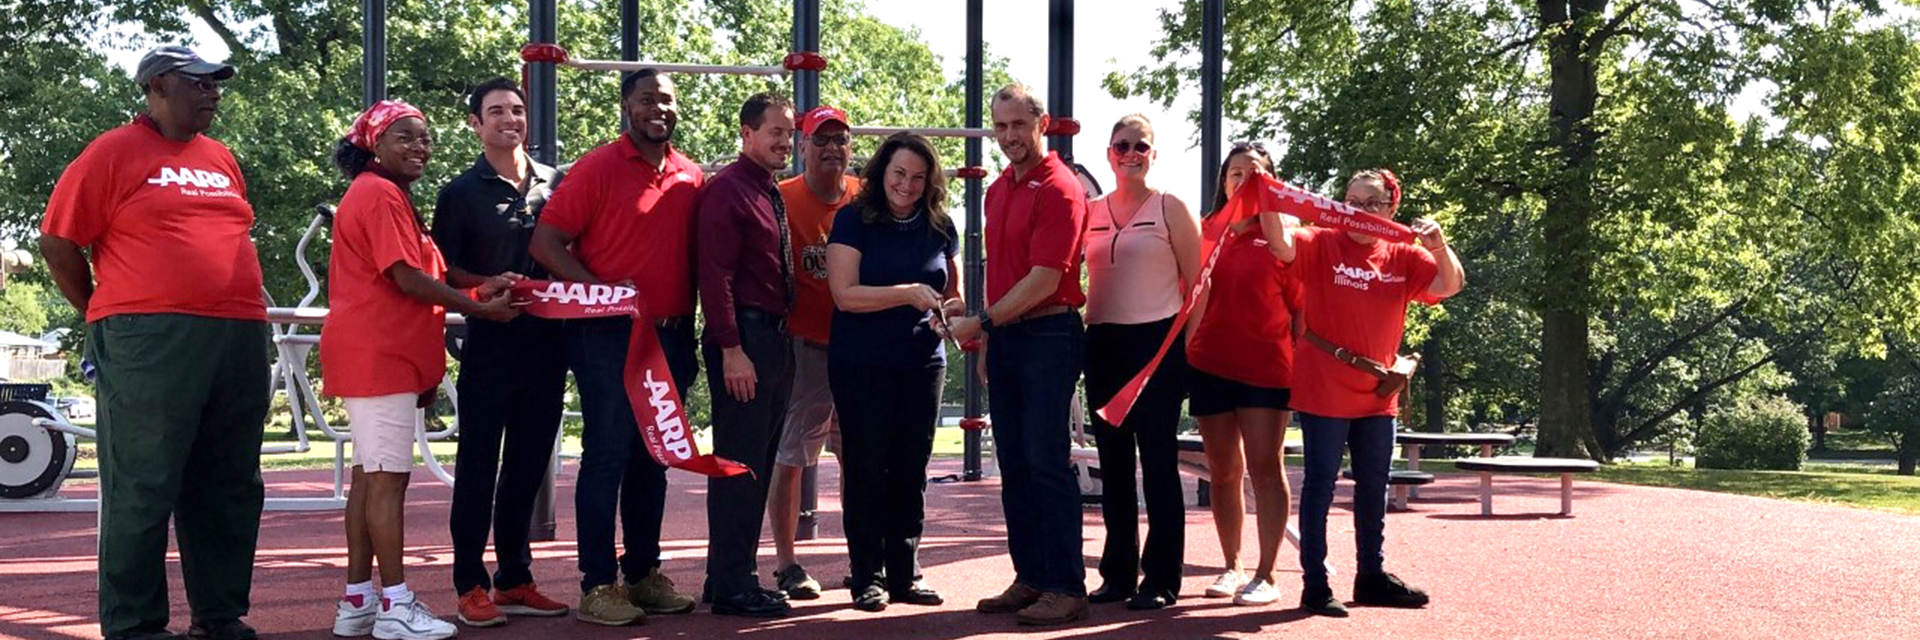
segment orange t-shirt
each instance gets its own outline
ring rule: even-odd
[[[396,263],[413,267],[438,281],[447,267],[426,227],[418,221],[407,194],[396,184],[370,168],[355,179],[340,202],[335,217],[328,277],[329,313],[321,334],[320,355],[325,392],[334,397],[369,397],[428,391],[439,384],[445,373],[443,308],[406,295],[385,272]]]
[[[835,213],[857,197],[862,183],[858,176],[843,176],[844,194],[840,200],[831,203],[822,201],[806,184],[803,176],[795,176],[779,183],[779,189],[786,209],[791,236],[792,264],[796,266],[794,281],[795,297],[793,305],[786,318],[792,335],[823,346],[829,342],[832,313],[835,307],[827,282],[826,249]]]
[[[239,166],[225,146],[201,134],[184,143],[166,139],[145,116],[98,136],[63,172],[50,197],[40,229],[41,234],[64,238],[90,250],[96,286],[85,313],[88,323],[120,314],[165,313],[264,321],[266,317],[261,268],[250,232],[254,219]]]
[[[1439,272],[1434,258],[1424,247],[1381,240],[1368,245],[1353,241],[1346,231],[1324,228],[1294,230],[1297,253],[1290,269],[1304,296],[1302,312],[1306,329],[1335,345],[1375,361],[1392,365],[1403,337],[1407,305],[1412,301],[1437,302],[1426,290]],[[1294,374],[1291,402],[1293,409],[1318,416],[1347,419],[1398,414],[1397,395],[1381,398],[1374,394],[1378,379],[1337,359],[1304,339],[1295,342]]]

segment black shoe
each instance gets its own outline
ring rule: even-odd
[[[944,604],[944,600],[938,593],[921,582],[916,582],[905,589],[892,591],[889,595],[890,602],[923,606],[938,606]]]
[[[853,606],[857,609],[870,612],[877,612],[885,610],[888,605],[887,593],[877,584],[870,584],[855,592],[853,598]]]
[[[785,600],[774,596],[766,590],[756,588],[751,590],[726,596],[714,596],[712,603],[712,612],[719,615],[726,615],[771,618],[785,617],[791,613],[791,607]]]
[[[186,636],[172,633],[164,628],[154,630],[136,630],[112,637],[108,640],[186,640]]]
[[[1172,605],[1177,600],[1172,593],[1158,590],[1146,590],[1138,593],[1126,602],[1126,608],[1132,610],[1158,610]]]
[[[1123,586],[1107,583],[1087,595],[1087,600],[1092,604],[1102,604],[1120,602],[1127,600],[1135,595],[1134,589],[1130,586]]]
[[[1425,591],[1407,585],[1396,576],[1390,573],[1373,574],[1356,576],[1354,586],[1354,600],[1356,604],[1375,606],[1403,608],[1418,608],[1426,606],[1430,599]]]
[[[1301,596],[1301,609],[1316,615],[1335,617],[1348,617],[1350,613],[1346,606],[1334,596],[1328,587],[1310,587],[1304,589]]]
[[[244,622],[236,618],[216,621],[202,621],[193,623],[189,630],[188,635],[193,638],[205,638],[211,640],[257,640],[258,636],[256,630]]]
[[[807,573],[805,569],[796,563],[788,566],[773,574],[774,579],[777,589],[785,593],[786,597],[797,600],[809,600],[818,599],[821,595],[821,585]]]

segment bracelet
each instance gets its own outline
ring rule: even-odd
[[[988,310],[984,309],[975,315],[978,321],[981,326],[982,330],[989,330],[994,328],[994,323]]]

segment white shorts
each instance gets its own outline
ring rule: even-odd
[[[413,392],[373,397],[348,397],[342,399],[349,417],[350,433],[352,440],[352,464],[366,472],[412,473],[413,463],[418,395]]]

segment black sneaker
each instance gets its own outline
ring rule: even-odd
[[[1301,608],[1311,614],[1332,617],[1348,617],[1350,612],[1345,605],[1332,594],[1330,588],[1309,586],[1304,589],[1301,596]]]
[[[807,573],[805,569],[796,563],[789,565],[773,574],[777,590],[784,592],[788,598],[796,600],[812,600],[821,597],[821,585]]]
[[[888,605],[887,593],[877,584],[870,584],[855,592],[853,599],[853,606],[857,609],[870,612],[877,612],[885,610]]]
[[[714,596],[712,606],[712,612],[720,615],[772,618],[784,617],[791,614],[791,607],[784,599],[778,598],[763,589],[755,589],[724,596]]]
[[[204,638],[210,640],[256,640],[258,636],[256,630],[244,622],[237,619],[226,619],[214,621],[198,621],[193,623],[189,630],[188,635],[193,638]]]
[[[1425,591],[1408,585],[1391,573],[1356,576],[1354,587],[1354,600],[1356,604],[1375,606],[1403,608],[1419,608],[1429,604],[1429,596]]]

